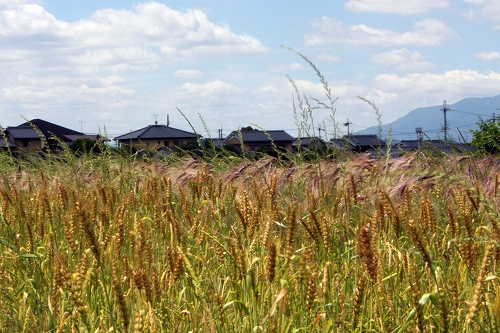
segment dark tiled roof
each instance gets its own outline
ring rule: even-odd
[[[16,140],[17,139],[40,139],[40,137],[38,133],[33,127],[20,125],[21,126],[13,127],[8,127],[7,126],[6,131],[10,136]]]
[[[11,148],[15,148],[16,146],[16,144],[9,139],[8,138],[6,142],[4,138],[0,138],[0,148],[7,148],[7,147]]]
[[[137,140],[156,139],[184,139],[188,138],[193,139],[197,138],[199,135],[190,132],[177,129],[163,125],[150,125],[146,127],[114,138],[114,140],[121,141]]]
[[[277,142],[281,142],[286,141],[291,142],[295,139],[283,130],[274,130],[266,131],[252,130],[250,131],[241,131],[241,135],[244,143],[261,142],[271,142],[271,140]],[[226,142],[231,139],[235,137],[239,139],[239,131],[232,131],[226,138]]]
[[[80,132],[60,126],[44,120],[38,119],[34,119],[30,121],[22,124],[17,127],[26,126],[30,126],[28,127],[36,126],[43,134],[47,138],[51,138],[49,137],[55,136],[66,141],[72,141],[65,137],[67,135],[73,135],[73,136],[77,135],[84,136],[84,134]]]
[[[299,138],[294,139],[293,145],[296,146],[300,145],[299,144],[303,146],[307,146],[311,144],[326,144],[326,142],[322,139],[315,137],[301,137],[299,141]]]
[[[335,138],[330,140],[329,143],[334,147],[338,149],[348,149],[352,150],[355,149],[355,145],[344,137],[345,138]]]
[[[351,135],[347,137],[344,137],[353,143],[358,146],[380,146],[378,145],[385,143],[376,135]]]
[[[436,149],[447,153],[458,152],[462,152],[473,151],[477,150],[477,148],[467,143],[448,142],[441,140],[420,140],[422,141],[414,140],[401,140],[398,145],[401,149],[406,150],[429,149]]]
[[[4,132],[4,129],[0,127],[0,148],[8,148],[6,147],[12,148],[16,147],[16,145],[13,141],[8,138]]]

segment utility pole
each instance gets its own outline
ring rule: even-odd
[[[350,133],[349,127],[350,129],[349,125],[353,123],[349,122],[349,120],[347,117],[347,122],[343,124],[345,125],[343,126],[347,126],[347,136],[349,136],[349,131]]]
[[[80,121],[80,126],[81,130],[80,133],[83,133],[83,126],[82,125],[84,121],[80,120],[79,123]]]
[[[221,125],[221,128],[217,130],[218,134],[218,138],[221,139],[222,139],[222,132],[223,130]]]
[[[321,131],[325,130],[323,129],[319,126],[318,127],[319,138],[321,141]]]
[[[417,137],[417,141],[420,142],[423,140],[423,131],[421,127],[418,127],[415,129]]]
[[[447,141],[447,132],[448,128],[446,114],[446,113],[451,109],[447,108],[446,100],[444,100],[443,105],[443,109],[440,109],[443,111],[444,117],[444,124],[443,128],[444,132],[444,141]]]

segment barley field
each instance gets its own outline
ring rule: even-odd
[[[170,163],[115,159],[103,160],[98,157],[23,163],[3,157],[0,166],[0,332],[498,332],[500,323],[500,285],[496,270],[500,259],[499,178],[500,166],[494,158],[456,157],[436,157],[416,153],[393,159],[375,160],[362,155],[304,163],[267,158],[256,161],[204,162],[187,158]]]

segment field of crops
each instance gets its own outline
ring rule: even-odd
[[[35,167],[8,161],[0,165],[0,332],[458,332],[496,332],[500,325],[500,285],[496,270],[500,259],[499,180],[500,167],[493,158],[452,157],[438,158],[419,153],[394,159],[374,160],[362,155],[312,163],[281,162],[270,158],[257,161],[240,160],[236,163],[206,163],[189,159],[170,163],[111,160],[103,162],[95,158],[80,158],[68,162],[48,161]]]

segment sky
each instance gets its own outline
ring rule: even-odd
[[[416,108],[442,104],[444,100],[451,104],[468,97],[488,97],[500,94],[500,0],[361,0],[275,1],[201,0],[166,1],[90,0],[0,0],[0,126],[18,126],[28,120],[38,118],[89,134],[99,133],[114,137],[155,123],[166,124],[168,114],[169,126],[216,138],[221,128],[223,136],[241,127],[250,126],[267,130],[285,130],[293,136],[304,121],[313,127],[314,134],[329,137],[347,134],[346,122],[351,132],[394,121]],[[301,106],[312,110],[304,115]],[[441,121],[439,113],[435,118],[438,126]]]

